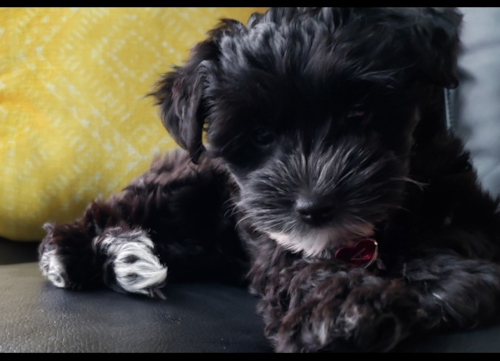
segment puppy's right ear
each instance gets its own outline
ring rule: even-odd
[[[220,53],[220,42],[223,36],[230,36],[233,31],[243,29],[244,25],[237,21],[228,19],[222,19],[218,26],[209,32],[206,40],[195,45],[191,50],[186,64],[181,67],[174,67],[172,72],[164,74],[156,85],[156,89],[150,94],[156,98],[156,105],[160,105],[160,111],[163,124],[175,141],[184,149],[188,151],[195,164],[205,149],[202,143],[202,135],[207,109],[204,97],[205,81],[205,74],[210,65],[218,60]]]

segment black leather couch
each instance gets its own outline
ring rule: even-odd
[[[0,352],[272,352],[271,347],[263,335],[263,323],[255,313],[256,299],[243,290],[216,284],[169,285],[166,290],[167,301],[152,300],[142,297],[118,294],[108,290],[81,292],[60,290],[47,283],[38,270],[36,250],[37,243],[18,243],[0,239]],[[465,51],[461,59],[462,83],[458,91],[452,93],[452,128],[465,138],[485,187],[495,194],[500,194],[500,9],[484,9],[465,8],[465,26],[463,36]],[[405,341],[396,351],[419,352],[500,352],[500,326],[486,329],[443,335],[430,335]]]

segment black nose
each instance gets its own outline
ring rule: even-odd
[[[334,210],[333,203],[326,200],[319,199],[312,197],[301,197],[296,201],[295,206],[295,210],[302,220],[308,223],[315,224],[319,224],[324,223],[332,218]]]

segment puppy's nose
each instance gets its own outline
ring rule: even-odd
[[[302,220],[308,223],[313,224],[320,224],[325,222],[332,218],[334,212],[334,208],[333,203],[325,200],[319,199],[312,197],[300,197],[295,204],[295,210],[299,215]]]

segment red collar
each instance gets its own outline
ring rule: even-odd
[[[355,267],[361,267],[366,268],[376,261],[378,256],[378,244],[374,239],[370,238],[362,238],[355,246],[351,247],[343,247],[336,250],[335,254],[335,258],[347,263]]]

